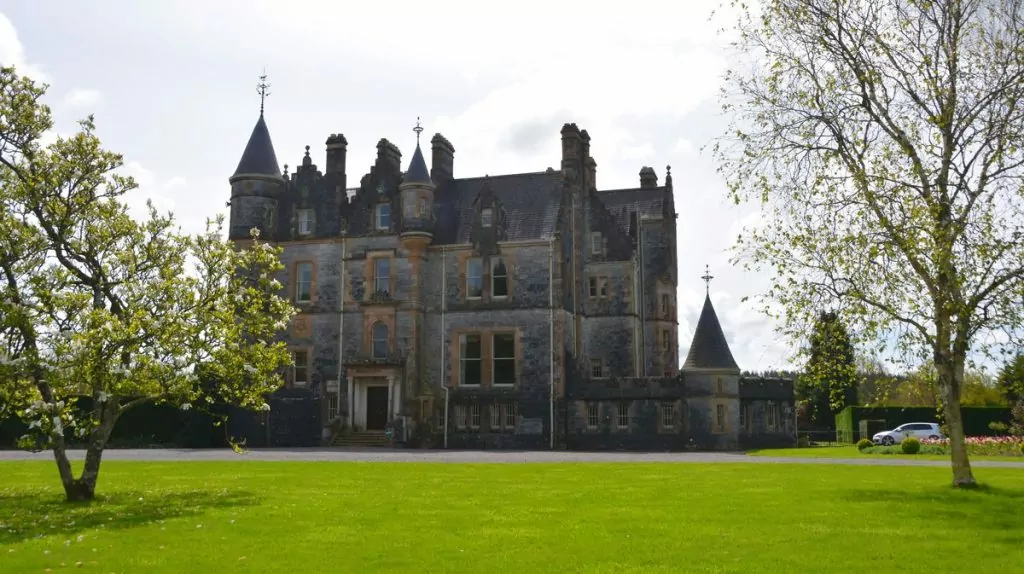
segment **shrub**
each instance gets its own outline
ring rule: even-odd
[[[911,455],[919,453],[921,446],[920,441],[916,438],[912,437],[908,437],[902,441],[901,445],[901,449],[904,454],[909,454]]]
[[[869,439],[863,438],[858,441],[857,446],[858,450],[862,452],[866,449],[872,447],[874,443]]]

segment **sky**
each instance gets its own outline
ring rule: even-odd
[[[266,103],[266,118],[280,163],[297,166],[308,144],[315,164],[324,165],[324,142],[330,133],[343,132],[348,140],[348,179],[354,186],[374,161],[376,142],[384,136],[400,147],[407,162],[415,145],[414,125],[419,116],[427,137],[439,131],[455,145],[455,177],[534,171],[560,166],[560,126],[573,121],[590,133],[599,189],[638,187],[640,167],[652,165],[663,183],[666,165],[671,165],[678,221],[680,356],[685,357],[705,297],[704,268],[711,266],[710,294],[736,360],[744,371],[790,367],[795,350],[773,332],[773,323],[742,298],[766,291],[770,279],[730,265],[729,249],[744,226],[757,221],[757,206],[733,206],[707,146],[728,127],[721,113],[717,95],[728,63],[720,16],[710,19],[720,0],[631,1],[626,9],[619,3],[523,0],[498,7],[492,3],[442,1],[339,2],[201,1],[149,2],[107,0],[31,2],[0,0],[0,62],[51,86],[47,96],[60,134],[72,134],[77,120],[93,113],[104,146],[125,156],[125,170],[140,183],[130,203],[139,208],[149,197],[160,210],[172,210],[185,230],[202,231],[206,217],[227,213],[228,184],[259,113],[258,78],[265,68],[271,87]]]

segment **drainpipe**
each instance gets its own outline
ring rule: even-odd
[[[640,292],[637,298],[640,312],[640,334],[641,346],[640,350],[641,358],[641,377],[647,377],[646,358],[646,334],[645,313],[646,309],[645,305],[646,299],[643,250],[642,220],[639,209],[637,207],[637,222],[638,244],[639,268],[639,280]]]
[[[554,324],[553,269],[553,259],[554,241],[552,237],[549,240],[549,387],[550,409],[549,417],[550,435],[550,447],[553,451],[555,447],[555,418],[554,420],[555,404],[554,363]]]
[[[441,386],[445,393],[443,448],[448,449],[449,389],[445,376],[446,358],[445,347],[446,333],[445,320],[446,298],[446,246],[442,246],[441,274],[442,278],[441,303],[441,327],[440,348],[441,356],[440,379]]]
[[[346,240],[344,231],[342,231],[341,242],[341,252],[340,275],[339,282],[340,286],[339,295],[339,331],[338,354],[338,388],[337,392],[338,398],[338,409],[340,413],[342,390],[341,391],[344,349],[344,321],[345,275]],[[346,393],[347,403],[346,408],[349,425],[350,427],[352,423],[352,398],[349,393]]]

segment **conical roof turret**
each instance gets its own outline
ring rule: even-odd
[[[708,294],[698,321],[688,354],[682,366],[682,370],[715,370],[722,369],[739,370],[730,350],[718,318]]]
[[[261,112],[233,176],[256,174],[281,177],[281,171],[263,113]]]

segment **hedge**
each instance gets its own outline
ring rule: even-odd
[[[888,430],[905,423],[918,422],[944,422],[939,419],[937,409],[932,407],[877,407],[849,406],[836,415],[837,441],[852,444],[861,438],[872,438],[859,436],[860,420],[884,420]],[[997,422],[1008,424],[1011,419],[1011,409],[1007,407],[970,406],[961,408],[965,434],[969,436],[989,436],[997,434],[989,428],[990,423]]]

